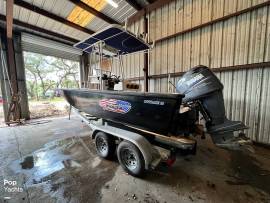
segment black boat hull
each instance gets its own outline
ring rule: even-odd
[[[124,124],[160,134],[167,135],[171,133],[170,131],[175,128],[175,124],[174,120],[177,118],[182,100],[184,96],[180,94],[169,94],[147,93],[124,92],[110,91],[103,91],[83,89],[64,89],[63,92],[64,96],[69,103],[76,108],[84,112],[99,118],[101,118],[115,122]]]

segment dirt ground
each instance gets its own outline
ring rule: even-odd
[[[57,100],[36,101],[29,101],[29,106],[30,116],[32,119],[43,118],[53,116],[60,116],[67,115],[69,110],[69,106],[67,102],[62,98],[61,98]]]
[[[34,120],[24,126],[7,128],[0,128],[0,161],[1,165],[0,182],[0,202],[88,202],[108,202],[112,203],[125,202],[165,203],[186,202],[270,202],[270,150],[254,146],[254,150],[228,151],[215,147],[209,139],[203,140],[198,140],[198,150],[196,156],[178,156],[175,164],[169,168],[162,166],[155,170],[147,173],[143,179],[135,178],[125,173],[119,165],[116,158],[111,161],[100,159],[96,154],[93,142],[90,138],[91,133],[88,127],[74,116],[69,120],[65,117]],[[6,191],[5,187],[14,188],[15,192]],[[7,180],[14,184],[4,184]]]

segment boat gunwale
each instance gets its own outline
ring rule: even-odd
[[[144,92],[140,92],[122,91],[118,91],[100,90],[99,90],[81,89],[62,89],[63,91],[74,92],[93,93],[97,94],[99,93],[115,95],[135,96],[144,97],[148,97],[146,96],[153,97],[163,98],[172,99],[181,99],[185,97],[185,95],[177,93],[158,93]]]

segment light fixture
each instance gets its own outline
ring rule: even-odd
[[[118,4],[112,0],[106,0],[109,4],[115,8],[118,8]]]

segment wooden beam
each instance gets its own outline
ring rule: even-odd
[[[128,25],[129,25],[136,21],[140,19],[146,14],[147,14],[156,9],[163,7],[163,6],[172,2],[176,0],[158,0],[153,3],[148,5],[141,9],[136,13],[129,18],[128,19]]]
[[[15,60],[14,50],[12,37],[13,35],[13,11],[14,1],[12,0],[8,0],[6,3],[6,25],[7,43],[7,51],[8,67],[11,83],[12,88],[13,92],[11,92],[16,94],[18,92],[17,79],[17,74]]]
[[[125,0],[128,4],[138,11],[139,10],[143,9],[142,8],[142,7],[137,1],[133,0]]]
[[[7,38],[12,38],[13,21],[13,7],[14,1],[12,0],[8,0],[6,3],[6,30]]]
[[[149,64],[148,66],[149,62],[149,49],[148,51],[144,53],[144,70],[143,68],[144,74],[144,92],[148,92],[149,90],[148,86],[149,80],[148,82],[149,78]],[[144,19],[144,32],[147,36],[148,32],[148,19],[145,14]]]
[[[85,3],[79,0],[68,0],[77,6],[87,11],[97,17],[101,19],[110,24],[120,24],[117,21],[106,15],[98,11],[92,7]]]
[[[53,20],[57,21],[73,28],[79,30],[88,34],[92,34],[95,32],[87,28],[81,26],[75,23],[71,22],[66,19],[54,14],[47,11],[38,7],[21,0],[14,0],[14,2],[16,5],[31,11],[47,17]],[[10,0],[6,1],[9,2],[9,1]]]
[[[260,63],[246,64],[231,66],[215,68],[211,68],[212,71],[215,72],[235,71],[240,70],[246,70],[260,68],[270,68],[270,62],[262,62]],[[149,79],[153,79],[168,78],[169,74],[170,74],[171,77],[178,77],[182,76],[185,72],[175,72],[173,73],[163,74],[151,75],[150,74]],[[133,78],[126,78],[131,81],[143,80],[145,78],[141,77],[135,77]]]
[[[246,64],[241,65],[229,66],[225,67],[213,68],[210,69],[214,72],[217,72],[232,71],[246,69],[264,68],[270,68],[270,62],[264,62],[260,63]],[[170,77],[177,77],[181,76],[186,72],[177,72],[173,73],[165,74],[153,75],[149,76],[149,78],[153,79],[160,78],[167,78],[169,74],[172,76]]]
[[[69,41],[73,43],[75,43],[79,42],[79,40],[63,35],[55,32],[44,29],[40,27],[35,26],[21,21],[14,19],[13,22],[13,24],[30,30],[37,32],[43,33],[50,36],[58,38],[64,40]],[[6,16],[0,14],[0,20],[5,22],[6,20]]]

